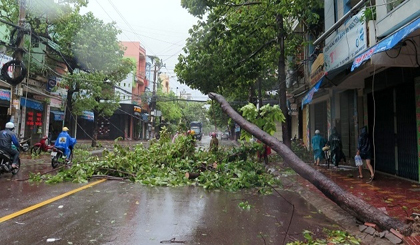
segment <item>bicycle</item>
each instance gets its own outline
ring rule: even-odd
[[[324,146],[322,149],[322,150],[324,153],[324,157],[327,164],[327,168],[329,168],[331,161],[332,163],[331,159],[331,155],[330,146]]]

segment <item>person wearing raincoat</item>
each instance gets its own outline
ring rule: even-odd
[[[315,135],[311,140],[314,157],[314,164],[317,166],[319,166],[320,162],[324,157],[323,158],[323,153],[322,149],[325,145],[327,142],[325,138],[320,135],[320,131],[319,130],[315,130]]]
[[[64,153],[66,156],[66,161],[69,161],[70,155],[73,148],[76,143],[76,139],[71,137],[68,133],[68,129],[69,130],[67,127],[63,127],[62,131],[58,136],[56,141],[55,142],[55,147],[64,149]]]
[[[212,132],[211,135],[212,139],[211,139],[209,148],[210,152],[213,152],[214,153],[218,151],[218,149],[219,143],[215,132]]]
[[[341,159],[345,158],[343,153],[342,152],[342,144],[341,137],[337,131],[336,127],[335,126],[332,130],[332,133],[329,138],[328,143],[330,147],[331,153],[331,159],[335,166],[338,167],[338,165]]]

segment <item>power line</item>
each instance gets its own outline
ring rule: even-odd
[[[105,13],[112,21],[116,23],[116,22],[108,13],[99,2],[100,1],[96,0],[97,3],[102,9]],[[127,37],[130,42],[133,42],[124,32],[122,33]],[[134,45],[133,43],[132,45]],[[141,42],[141,39],[140,40]]]
[[[178,42],[175,43],[164,40],[158,38],[152,37],[142,34],[139,33],[135,31],[131,30],[125,30],[122,28],[120,28],[121,30],[132,33],[133,34],[144,37],[154,40],[159,41],[165,43],[171,44],[173,46],[182,46],[184,45],[178,43],[185,41],[183,40],[182,40]],[[120,25],[119,27],[121,27]]]

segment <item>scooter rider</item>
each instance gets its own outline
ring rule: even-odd
[[[19,149],[20,145],[20,144],[15,133],[13,131],[15,127],[13,122],[9,122],[5,124],[5,129],[1,131],[0,132],[0,149],[1,149],[9,153],[13,159],[12,164],[12,168],[18,168],[19,151],[15,149],[17,149]],[[17,147],[16,148],[12,148],[12,144]]]
[[[69,130],[67,127],[63,127],[62,131],[58,136],[56,141],[55,142],[55,147],[64,149],[64,153],[66,157],[66,161],[69,161],[71,151],[76,142],[76,139],[71,137],[68,133],[68,129]]]

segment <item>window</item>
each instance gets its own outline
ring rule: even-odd
[[[387,0],[387,11],[390,12],[406,0]]]

